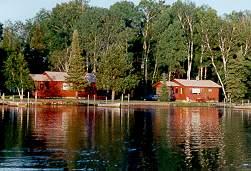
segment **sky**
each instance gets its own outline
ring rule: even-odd
[[[19,20],[24,21],[27,19],[33,18],[40,9],[44,8],[48,10],[50,10],[54,7],[55,7],[57,3],[67,2],[70,0],[0,0],[0,23],[4,23],[8,20],[13,21],[11,22],[17,21]],[[208,5],[217,10],[219,15],[223,15],[225,13],[229,13],[234,10],[236,11],[245,10],[251,10],[251,0],[189,0],[193,2],[194,2],[199,6],[204,4]],[[109,8],[109,6],[120,0],[89,0],[91,6],[97,6],[102,7]],[[166,0],[166,4],[171,4],[176,1],[174,0]],[[136,4],[141,0],[130,0]]]

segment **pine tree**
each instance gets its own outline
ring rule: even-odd
[[[132,65],[128,60],[126,51],[124,47],[118,43],[119,44],[114,44],[109,48],[107,52],[101,59],[97,74],[97,85],[100,89],[111,90],[112,90],[112,100],[114,100],[116,91],[117,92],[125,92],[126,90],[130,90],[135,87],[138,83],[136,76],[132,73],[133,71]]]
[[[76,30],[74,30],[72,38],[71,49],[69,60],[69,67],[67,72],[68,76],[67,81],[68,82],[73,84],[73,89],[78,91],[82,89],[86,86],[87,82],[84,77],[85,72],[84,65],[84,60],[82,56],[81,55],[80,46],[79,48],[78,31]]]
[[[231,98],[232,101],[237,101],[244,98],[246,93],[247,93],[247,89],[248,89],[246,84],[248,72],[246,65],[246,61],[245,60],[242,56],[238,54],[236,59],[232,59],[229,61],[228,72],[228,76],[225,81],[226,85],[226,91],[229,97],[227,98]]]
[[[169,95],[168,88],[166,84],[166,77],[164,73],[163,75],[163,79],[162,80],[163,84],[161,88],[161,92],[160,101],[169,101]]]

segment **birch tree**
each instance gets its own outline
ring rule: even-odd
[[[144,79],[147,85],[147,83],[149,78],[148,74],[149,60],[149,54],[151,50],[151,41],[153,32],[153,23],[156,18],[160,12],[161,10],[161,6],[162,6],[164,2],[162,1],[157,2],[153,0],[141,0],[139,4],[139,8],[140,10],[143,14],[143,21],[144,27],[142,28],[143,42],[143,51],[142,64],[141,68],[143,68],[144,78]]]
[[[27,63],[24,58],[23,54],[19,53],[20,54],[17,54],[13,52],[7,59],[4,64],[4,75],[6,79],[5,84],[8,89],[12,91],[17,91],[21,101],[22,99],[23,101],[23,94],[25,90],[30,90],[28,89],[32,88],[32,84],[29,75],[29,70],[27,64]]]
[[[196,8],[195,4],[191,3],[183,3],[180,1],[177,1],[173,6],[175,12],[176,10],[176,14],[185,33],[186,37],[187,53],[187,79],[190,80],[191,78],[192,67],[194,58],[194,53],[195,35],[196,30],[195,28],[195,24],[197,19],[196,12]]]
[[[207,9],[205,9],[204,13],[205,14],[200,16],[200,29],[202,37],[203,44],[204,49],[207,54],[206,54],[210,59],[212,65],[219,81],[222,87],[223,93],[225,97],[226,99],[227,97],[227,93],[226,95],[224,80],[224,76],[221,75],[220,69],[222,65],[217,65],[218,61],[219,52],[217,47],[219,42],[218,39],[218,30],[220,26],[220,19],[217,15],[215,10]]]

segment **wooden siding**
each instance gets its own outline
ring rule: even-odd
[[[46,71],[42,74],[30,74],[30,75],[34,82],[35,86],[35,90],[33,93],[34,97],[36,92],[38,97],[41,98],[65,97],[77,97],[75,96],[82,97],[87,97],[89,94],[91,98],[92,97],[97,94],[96,87],[96,78],[94,74],[88,73],[86,75],[83,79],[86,79],[90,85],[85,88],[82,89],[84,90],[78,91],[72,90],[71,87],[70,83],[67,83],[66,80],[67,73],[63,72],[52,72]]]
[[[176,81],[175,80],[173,81],[179,85],[177,86],[168,87],[167,93],[170,93],[172,90],[172,95],[174,100],[186,101],[201,102],[218,102],[219,100],[219,94],[220,88],[218,87],[207,87],[193,86],[195,87],[189,86],[184,86],[180,84]],[[163,92],[162,91],[162,87],[164,85],[159,82],[154,85],[154,88],[156,88],[156,94],[159,96],[161,96]],[[194,89],[197,91],[199,91],[199,93],[194,93],[193,90]]]
[[[76,97],[77,93],[78,95],[78,97],[87,97],[88,95],[93,96],[96,94],[96,85],[97,84],[93,83],[88,87],[87,87],[81,91],[69,90],[63,90],[63,83],[65,82],[57,81],[49,81],[45,82],[35,82],[35,84],[37,95],[39,98],[43,98],[62,97]],[[35,95],[34,93],[33,95]]]

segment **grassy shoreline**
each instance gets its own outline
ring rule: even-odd
[[[113,101],[109,100],[89,100],[89,101],[85,99],[37,99],[37,100],[33,98],[29,99],[29,100],[25,98],[22,102],[16,99],[15,100],[11,99],[6,99],[3,103],[3,100],[2,103],[12,105],[18,104],[27,105],[28,105],[29,102],[29,105],[84,105],[91,105],[106,104],[106,103],[110,104],[115,103],[120,103],[122,107],[123,106],[170,106],[195,106],[193,107],[200,106],[213,106],[213,104],[212,103],[208,103],[188,102],[168,102],[152,101],[148,101],[132,100],[128,102],[127,100],[122,102],[121,100],[117,100]]]
[[[126,99],[125,101],[117,100],[113,101],[109,100],[93,100],[81,99],[65,98],[45,99],[38,99],[30,98],[29,101],[26,97],[21,103],[17,98],[13,100],[14,99],[9,99],[7,98],[4,102],[2,99],[1,104],[12,106],[26,106],[31,105],[29,106],[40,105],[54,105],[52,106],[68,105],[89,106],[87,105],[94,106],[98,106],[98,104],[109,104],[118,103],[122,104],[119,106],[157,106],[162,107],[160,106],[166,107],[170,106],[181,107],[225,107],[232,108],[247,109],[251,109],[251,105],[238,105],[233,103],[229,104],[225,104],[221,102],[217,103],[201,102],[183,102],[185,101],[168,102],[152,101],[132,100],[128,102]]]

